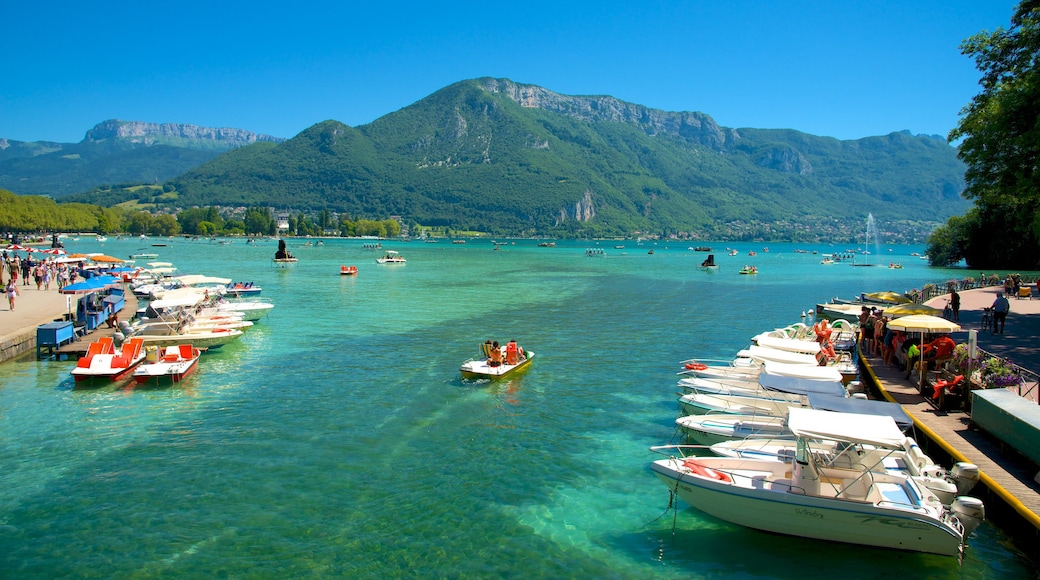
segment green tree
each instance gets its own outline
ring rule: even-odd
[[[973,243],[964,243],[961,250],[970,267],[1035,267],[1040,261],[1040,173],[1036,161],[1040,156],[1040,61],[1040,0],[1023,0],[1015,9],[1009,29],[999,28],[992,32],[983,31],[966,39],[961,45],[962,53],[973,57],[982,75],[980,82],[982,89],[962,111],[962,119],[949,136],[950,141],[961,140],[958,156],[967,164],[965,196],[974,201],[978,228],[970,228]],[[999,243],[985,243],[975,238],[980,235],[999,239]],[[939,238],[947,237],[952,232],[940,232]],[[954,230],[963,231],[963,227],[954,226]],[[934,242],[940,247],[942,239]]]

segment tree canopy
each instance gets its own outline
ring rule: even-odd
[[[964,217],[951,219],[930,237],[928,251],[933,263],[948,264],[964,258],[970,267],[1037,267],[1040,262],[1040,175],[1037,165],[1040,151],[1040,0],[1024,0],[1015,8],[1010,28],[975,34],[961,44],[962,53],[973,57],[982,75],[980,82],[982,89],[962,110],[962,119],[949,136],[950,141],[961,140],[958,156],[967,164],[965,196],[976,204]]]

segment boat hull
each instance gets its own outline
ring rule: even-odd
[[[180,382],[194,372],[198,365],[198,357],[188,361],[184,361],[181,363],[172,363],[168,364],[160,363],[142,364],[134,374],[133,379],[138,384],[152,383],[158,385],[166,383],[176,383]]]
[[[750,528],[792,536],[952,556],[960,554],[961,538],[953,529],[919,515],[911,510],[885,509],[871,503],[824,498],[785,491],[763,490],[740,487],[729,483],[696,476],[673,468],[674,460],[663,460],[652,463],[652,472],[686,503],[719,519]]]

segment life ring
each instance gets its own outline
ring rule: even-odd
[[[726,483],[731,483],[732,479],[729,475],[723,472],[717,471],[706,466],[695,460],[684,460],[683,466],[687,468],[695,475],[715,480]]]
[[[689,363],[684,366],[688,370],[703,370],[707,369],[707,365],[702,363]]]

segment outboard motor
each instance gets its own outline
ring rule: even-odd
[[[912,477],[921,487],[925,488],[936,496],[943,505],[950,506],[955,500],[957,496],[957,488],[955,484],[947,479],[939,476],[920,475]]]
[[[116,346],[121,346],[125,339],[125,335],[119,331],[115,331],[112,336],[113,336],[113,341]]]
[[[979,469],[976,465],[966,462],[957,462],[951,469],[949,475],[957,487],[959,495],[965,495],[973,489],[979,480]]]
[[[847,391],[850,395],[854,395],[858,393],[863,393],[864,389],[861,381],[851,381],[846,388]]]
[[[985,512],[983,502],[977,498],[966,496],[960,496],[956,498],[951,506],[951,510],[964,527],[964,538],[966,538],[985,520]]]

